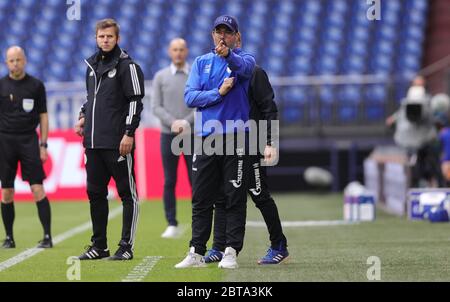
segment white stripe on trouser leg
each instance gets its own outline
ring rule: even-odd
[[[130,190],[133,202],[133,216],[130,235],[130,239],[129,244],[133,246],[134,244],[135,236],[137,225],[139,213],[139,207],[137,195],[135,182],[133,177],[132,170],[133,166],[132,161],[133,160],[131,154],[127,154],[127,162],[128,166],[129,182]]]
[[[128,172],[129,176],[129,181],[130,191],[133,202],[133,215],[131,228],[130,233],[130,239],[128,243],[131,245],[135,244],[134,243],[134,239],[136,227],[137,217],[138,213],[137,198],[135,191],[134,181],[132,175],[132,159],[131,154],[128,154],[127,157]]]
[[[139,207],[138,209],[137,199],[137,195],[135,189],[135,184],[132,173],[132,169],[133,167],[132,162],[132,158],[131,154],[128,154],[127,157],[129,180],[130,190],[133,202],[133,216],[130,235],[130,239],[129,244],[134,245],[134,240],[137,222]]]

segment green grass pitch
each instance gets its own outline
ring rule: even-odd
[[[267,230],[262,227],[247,227],[244,248],[238,258],[240,268],[235,270],[222,270],[217,268],[217,264],[210,264],[207,268],[173,269],[174,265],[183,259],[187,251],[190,237],[190,201],[180,201],[177,206],[179,223],[187,229],[179,239],[161,239],[160,235],[166,226],[161,202],[145,202],[141,206],[134,260],[125,262],[93,261],[81,262],[80,281],[122,281],[148,256],[161,256],[142,281],[283,281],[367,281],[368,257],[377,255],[381,262],[381,281],[450,281],[450,225],[446,223],[434,224],[424,221],[409,221],[404,218],[393,217],[378,211],[376,221],[354,225],[299,227],[284,227],[289,244],[290,258],[286,264],[270,266],[259,266],[256,262],[267,250],[269,243]],[[78,256],[89,242],[91,231],[87,230],[67,239],[55,246],[0,272],[0,281],[68,281],[66,275],[69,266],[66,262],[69,256]],[[322,220],[342,220],[342,194],[279,194],[274,196],[283,221]],[[0,264],[35,245],[43,236],[37,215],[36,206],[32,203],[16,203],[15,237],[17,248],[9,250],[0,249]],[[52,202],[52,229],[54,237],[89,221],[89,207],[87,202]],[[121,228],[121,214],[110,220],[108,228],[109,247],[114,252],[119,239]],[[248,221],[262,221],[262,217],[250,200],[248,206]],[[110,201],[111,210],[121,205],[118,201]]]

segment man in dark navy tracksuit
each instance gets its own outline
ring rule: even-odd
[[[248,164],[245,139],[239,142],[238,138],[248,131],[243,127],[227,127],[227,121],[241,121],[245,123],[249,120],[249,110],[248,91],[249,83],[255,64],[254,57],[235,46],[240,38],[240,34],[236,19],[230,16],[220,16],[215,20],[212,33],[215,49],[211,52],[196,58],[192,66],[185,90],[185,101],[188,106],[197,108],[195,124],[195,133],[203,142],[204,146],[210,142],[216,142],[216,147],[225,147],[228,151],[230,140],[234,148],[232,154],[200,153],[196,149],[193,157],[192,174],[193,183],[192,212],[192,235],[189,252],[185,259],[176,265],[175,268],[200,267],[205,267],[203,256],[206,251],[206,244],[210,236],[212,225],[213,204],[218,200],[220,190],[224,191],[226,207],[226,225],[225,254],[218,267],[234,269],[238,267],[237,255],[242,248],[245,231],[246,209],[247,194],[245,177]]]
[[[87,100],[81,109],[79,120],[75,127],[76,132],[84,137],[83,144],[86,150],[87,191],[90,202],[90,209],[93,228],[92,245],[78,258],[82,260],[91,260],[104,258],[110,256],[107,243],[108,202],[107,197],[108,191],[107,186],[112,176],[115,181],[119,195],[123,204],[123,219],[122,234],[117,252],[108,259],[113,260],[129,260],[133,258],[133,248],[135,239],[139,208],[134,172],[134,133],[140,122],[140,114],[143,108],[142,99],[144,95],[144,78],[140,67],[118,46],[119,36],[119,25],[112,19],[106,19],[98,22],[96,26],[96,37],[99,51],[86,60],[87,68],[86,78],[87,94]]]
[[[269,191],[266,176],[266,171],[265,166],[261,166],[261,158],[268,162],[271,156],[276,156],[275,146],[273,146],[271,132],[271,122],[277,120],[277,107],[274,101],[274,92],[266,73],[260,66],[256,66],[253,73],[250,83],[249,93],[250,107],[250,117],[257,122],[262,121],[267,121],[267,129],[257,129],[260,131],[267,131],[264,154],[250,156],[250,165],[251,163],[250,177],[248,181],[248,192],[255,204],[261,212],[268,229],[270,237],[271,245],[266,255],[257,262],[260,264],[278,264],[284,261],[289,255],[287,248],[287,240],[283,232],[277,207]],[[217,262],[222,259],[225,246],[226,220],[225,217],[225,203],[223,198],[216,202],[214,212],[214,236],[213,247],[208,252],[205,258],[205,263]]]

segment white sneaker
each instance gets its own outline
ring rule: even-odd
[[[237,259],[236,250],[231,247],[227,247],[225,250],[224,255],[221,261],[219,262],[218,267],[220,268],[235,269],[239,267],[237,261]]]
[[[175,226],[169,225],[166,229],[161,236],[163,238],[176,238],[178,236],[179,232],[179,230],[177,226]]]
[[[175,268],[180,268],[199,267],[205,267],[207,266],[202,255],[195,253],[195,247],[191,247],[188,254],[187,255],[183,261],[175,265]]]

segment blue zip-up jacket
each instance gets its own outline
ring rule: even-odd
[[[249,119],[249,107],[248,92],[250,80],[256,63],[253,56],[243,51],[239,48],[234,48],[230,53],[228,57],[224,58],[217,55],[212,52],[198,57],[194,61],[190,74],[187,81],[184,95],[187,106],[191,108],[197,108],[196,115],[195,134],[199,136],[207,136],[211,134],[231,133],[246,130],[233,128],[227,130],[226,123],[227,120],[247,122]],[[230,91],[224,96],[219,95],[219,89],[225,78],[234,77],[234,85]],[[201,123],[199,122],[201,112]],[[218,121],[221,125],[216,125]]]

